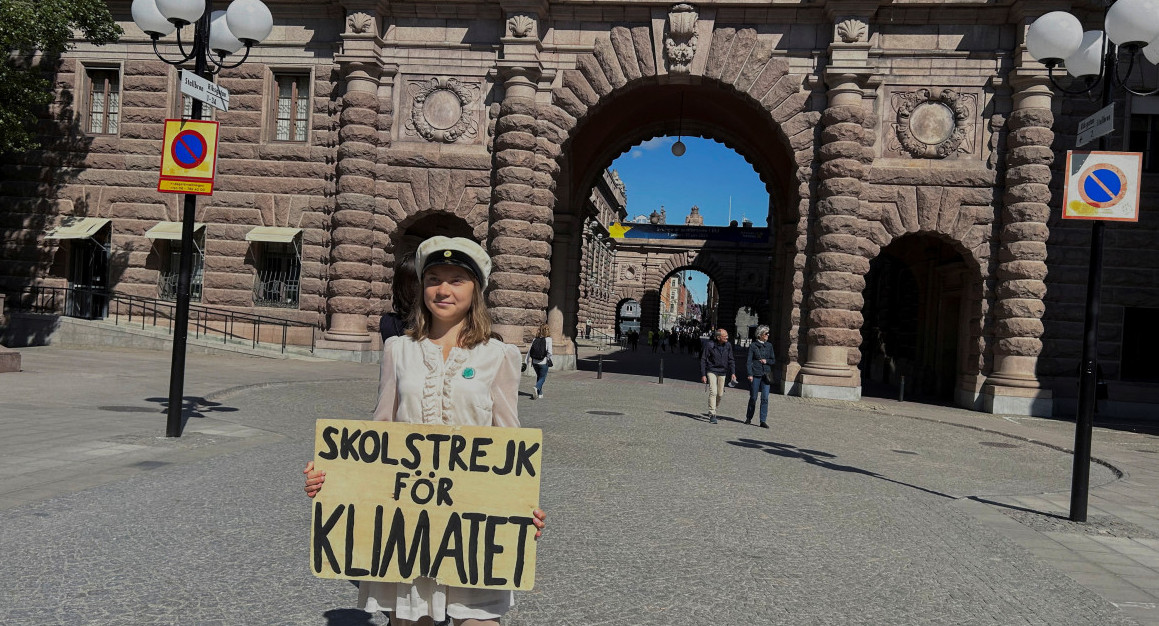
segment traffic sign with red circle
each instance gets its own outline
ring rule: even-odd
[[[216,167],[216,152],[218,136],[218,123],[210,121],[171,119],[166,120],[158,191],[174,193],[212,194]]]

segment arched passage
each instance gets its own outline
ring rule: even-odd
[[[561,146],[556,190],[553,199],[554,233],[552,248],[548,322],[562,334],[575,327],[575,313],[571,306],[576,296],[574,260],[580,245],[579,228],[583,208],[594,183],[613,159],[645,139],[668,134],[697,135],[719,141],[739,153],[753,165],[769,193],[768,223],[775,236],[764,251],[759,275],[774,278],[760,284],[792,282],[793,256],[802,252],[796,245],[807,200],[800,195],[809,188],[798,184],[799,173],[794,149],[782,128],[768,113],[773,102],[780,106],[789,93],[781,93],[765,103],[723,81],[706,80],[698,84],[674,84],[646,77],[608,95],[580,118]],[[655,293],[671,268],[664,267],[655,272],[649,267],[645,292],[641,300],[644,311],[643,326],[657,322],[651,314],[657,301]],[[796,347],[790,312],[792,303],[787,299],[772,308],[785,323],[780,325],[784,345]],[[811,143],[813,117],[793,115],[794,141]],[[736,309],[736,298],[725,298],[721,305]],[[799,81],[777,70],[786,83],[799,85]],[[767,303],[772,295],[767,289],[758,300]],[[566,287],[556,292],[560,280],[569,282]]]
[[[960,381],[979,374],[977,358],[971,359],[972,321],[982,312],[973,294],[981,290],[977,265],[952,244],[935,235],[923,233],[896,238],[872,260],[865,280],[860,369],[864,395],[897,397],[904,378],[906,398],[945,403],[956,401]]]

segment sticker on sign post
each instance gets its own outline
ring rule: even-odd
[[[1139,184],[1141,175],[1142,153],[1097,151],[1068,151],[1063,203],[1063,219],[1076,219],[1118,221],[1139,221]]]
[[[157,190],[161,192],[212,195],[214,182],[218,133],[218,123],[210,121],[167,119],[165,123],[160,177]]]

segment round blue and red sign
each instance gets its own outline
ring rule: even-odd
[[[175,163],[181,167],[187,169],[195,168],[204,161],[208,153],[208,145],[204,137],[199,133],[193,130],[184,130],[175,136],[171,149],[171,155]]]
[[[1112,165],[1103,163],[1093,167],[1082,175],[1079,182],[1079,191],[1081,196],[1086,203],[1097,208],[1105,207],[1116,204],[1124,198],[1128,186],[1125,174],[1118,168]]]

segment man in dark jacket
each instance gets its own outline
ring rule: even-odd
[[[720,327],[715,332],[713,341],[707,343],[701,356],[701,364],[702,382],[708,384],[709,398],[709,415],[711,424],[717,424],[717,407],[722,399],[727,378],[731,378],[733,385],[737,382],[733,346],[728,341],[728,331]]]
[[[767,421],[769,394],[771,385],[772,367],[775,362],[772,344],[768,340],[770,329],[763,325],[756,329],[756,339],[749,345],[747,360],[747,370],[751,388],[745,423],[751,424],[755,411],[758,395],[760,396],[760,428],[768,428]]]

